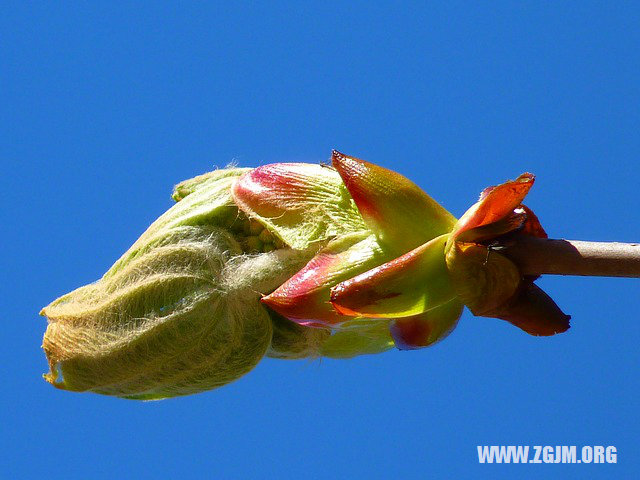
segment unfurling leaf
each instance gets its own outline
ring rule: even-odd
[[[261,359],[272,343],[273,328],[269,313],[259,302],[261,294],[271,291],[292,275],[310,259],[313,252],[281,249],[258,255],[249,254],[243,250],[244,236],[242,224],[249,222],[231,201],[230,186],[245,169],[216,171],[192,192],[159,218],[100,280],[65,295],[42,310],[50,321],[42,344],[52,369],[46,378],[57,387],[69,390],[86,391],[139,399],[154,399],[199,392],[229,383],[252,369]]]

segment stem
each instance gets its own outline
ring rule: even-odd
[[[594,242],[553,239],[546,239],[522,236],[512,243],[505,244],[499,251],[514,261],[524,275],[538,275],[542,274],[619,277],[640,277],[640,243]]]

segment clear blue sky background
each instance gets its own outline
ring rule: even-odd
[[[46,322],[37,311],[57,296],[98,278],[170,202],[172,184],[234,160],[245,167],[278,161],[325,161],[333,147],[404,173],[458,216],[475,201],[481,189],[529,170],[539,177],[528,201],[552,236],[593,240],[640,241],[638,163],[640,156],[640,11],[630,3],[618,2],[509,2],[480,7],[467,3],[289,3],[270,2],[262,6],[208,6],[193,3],[133,6],[129,3],[5,2],[0,21],[0,155],[4,177],[2,211],[2,431],[1,468],[3,478],[615,478],[628,478],[640,468],[638,359],[640,280],[545,277],[540,283],[573,318],[570,332],[551,338],[533,338],[506,323],[464,314],[455,333],[433,348],[415,352],[393,352],[346,361],[264,361],[246,377],[217,391],[161,402],[144,403],[57,391],[40,379],[47,366],[40,345]],[[552,445],[615,445],[619,452],[618,465],[478,465],[477,444]]]

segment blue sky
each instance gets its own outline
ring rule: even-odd
[[[552,338],[534,338],[501,321],[464,314],[454,334],[431,349],[367,356],[347,361],[264,361],[242,380],[221,389],[191,397],[147,403],[56,391],[40,378],[48,367],[40,347],[46,321],[36,313],[55,297],[98,278],[157,216],[170,206],[171,187],[179,181],[233,161],[245,167],[280,161],[326,161],[333,147],[406,174],[457,216],[473,203],[481,189],[530,170],[539,178],[528,199],[551,236],[587,240],[640,241],[638,182],[640,99],[640,10],[630,2],[495,3],[485,8],[467,3],[269,3],[264,5],[67,3],[5,3],[0,24],[0,156],[5,174],[2,263],[4,376],[1,469],[8,478],[541,478],[628,478],[640,468],[638,397],[639,280],[594,278],[543,278],[540,283],[573,319],[570,331]],[[616,445],[618,465],[478,465],[476,445]]]

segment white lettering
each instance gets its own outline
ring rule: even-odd
[[[573,446],[563,446],[562,449],[562,462],[565,463],[576,463],[576,447],[575,445]]]
[[[594,446],[594,463],[604,463],[604,446]]]
[[[585,463],[591,463],[593,459],[593,451],[591,446],[584,446],[582,449],[582,462]]]
[[[554,459],[553,458],[553,447],[549,446],[545,446],[543,449],[543,459],[544,463],[553,463]]]
[[[535,455],[532,463],[542,463],[542,461],[540,458],[542,450],[542,446],[537,445],[535,446],[534,447]]]
[[[617,463],[617,450],[615,446],[608,446],[605,451],[606,455],[606,459],[607,463]]]

